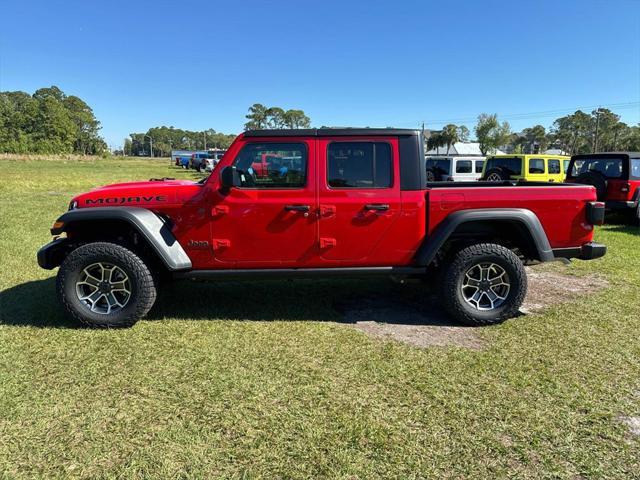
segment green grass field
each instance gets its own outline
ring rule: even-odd
[[[193,178],[195,174],[168,167],[168,162],[127,159],[82,160],[0,160],[0,478],[495,478],[640,478],[640,440],[620,418],[640,416],[640,235],[637,228],[614,225],[598,229],[597,240],[610,246],[606,258],[562,267],[569,274],[581,276],[596,272],[609,280],[609,287],[595,294],[493,327],[478,330],[488,347],[478,351],[454,347],[422,349],[369,337],[345,324],[332,305],[347,297],[378,294],[421,295],[420,285],[395,286],[386,280],[204,284],[179,283],[165,291],[148,317],[129,330],[105,331],[81,329],[66,319],[54,297],[54,272],[40,270],[35,261],[36,250],[51,239],[48,230],[74,194],[105,183],[162,176]]]

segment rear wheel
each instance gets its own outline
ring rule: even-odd
[[[639,202],[637,207],[632,212],[630,216],[630,221],[631,225],[638,226],[640,227],[640,202]]]
[[[445,309],[453,317],[463,323],[475,326],[497,324],[516,315],[524,299],[527,289],[527,280],[522,262],[511,250],[500,245],[487,243],[469,246],[457,252],[443,274],[440,284],[440,295]]]
[[[501,182],[507,180],[509,180],[509,177],[503,170],[495,168],[497,169],[490,169],[490,170],[486,172],[485,180],[488,181],[497,182]]]
[[[90,327],[106,328],[129,327],[146,314],[154,304],[156,296],[156,283],[147,265],[133,252],[119,245],[103,242],[85,244],[69,254],[60,267],[57,278],[57,292],[62,304],[75,319]]]

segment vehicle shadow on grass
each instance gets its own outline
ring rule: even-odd
[[[57,301],[55,290],[55,277],[42,280],[35,280],[14,286],[0,292],[0,325],[27,326],[47,328],[77,328],[78,326],[72,319],[67,316]]]
[[[253,321],[321,321],[347,323],[357,323],[363,321],[383,322],[388,324],[407,325],[459,326],[443,313],[436,300],[421,283],[395,284],[387,279],[363,279],[357,280],[271,280],[238,282],[198,283],[183,281],[165,284],[159,292],[157,302],[144,320],[153,321],[166,319],[219,321],[228,320]],[[23,283],[0,292],[0,324],[5,325],[51,328],[82,328],[67,315],[57,300],[55,292],[55,277]]]

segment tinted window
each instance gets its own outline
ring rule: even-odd
[[[563,171],[565,174],[568,170],[570,162],[570,160],[563,160]]]
[[[619,178],[622,176],[623,162],[622,158],[600,157],[592,157],[592,158],[576,160],[571,171],[571,176],[576,177],[584,173],[592,171],[601,173],[603,175],[608,178]]]
[[[640,158],[634,158],[636,159],[631,159],[631,165],[630,178],[637,179],[635,180],[640,180]]]
[[[478,161],[475,161],[475,172],[477,173],[481,173],[483,169],[484,161],[480,160],[476,160]]]
[[[239,174],[241,182],[241,187],[252,188],[299,188],[304,186],[306,182],[307,152],[305,143],[252,143],[244,146],[235,160],[234,165]]]
[[[501,168],[506,171],[510,175],[522,175],[522,159],[517,157],[494,157],[488,159],[485,169],[485,172],[487,172],[491,169],[497,168]]]
[[[456,173],[461,173],[465,174],[468,173],[472,173],[472,161],[468,160],[458,160],[456,163]]]
[[[530,159],[529,162],[529,173],[532,174],[541,174],[545,173],[544,160],[545,159]]]
[[[383,142],[336,142],[330,144],[327,149],[327,181],[329,186],[335,188],[386,188],[392,186],[392,161],[390,144]]]
[[[560,160],[556,159],[549,159],[548,162],[548,168],[549,174],[560,174],[561,172],[560,168],[561,168],[560,164]]]
[[[451,161],[447,159],[428,159],[426,163],[426,168],[434,171],[434,173],[441,174],[449,175],[451,167]]]

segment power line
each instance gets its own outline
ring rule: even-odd
[[[625,109],[640,108],[640,101],[628,102],[585,106],[535,112],[506,114],[498,116],[500,119],[511,120],[522,120],[533,119],[565,114],[570,112],[574,112],[578,110],[594,110],[600,108],[619,109]],[[459,124],[469,123],[477,121],[477,116],[473,117],[436,120],[424,120],[425,124],[430,126],[437,125],[442,125],[450,123]],[[402,122],[402,124],[420,124],[422,121],[416,122]]]

